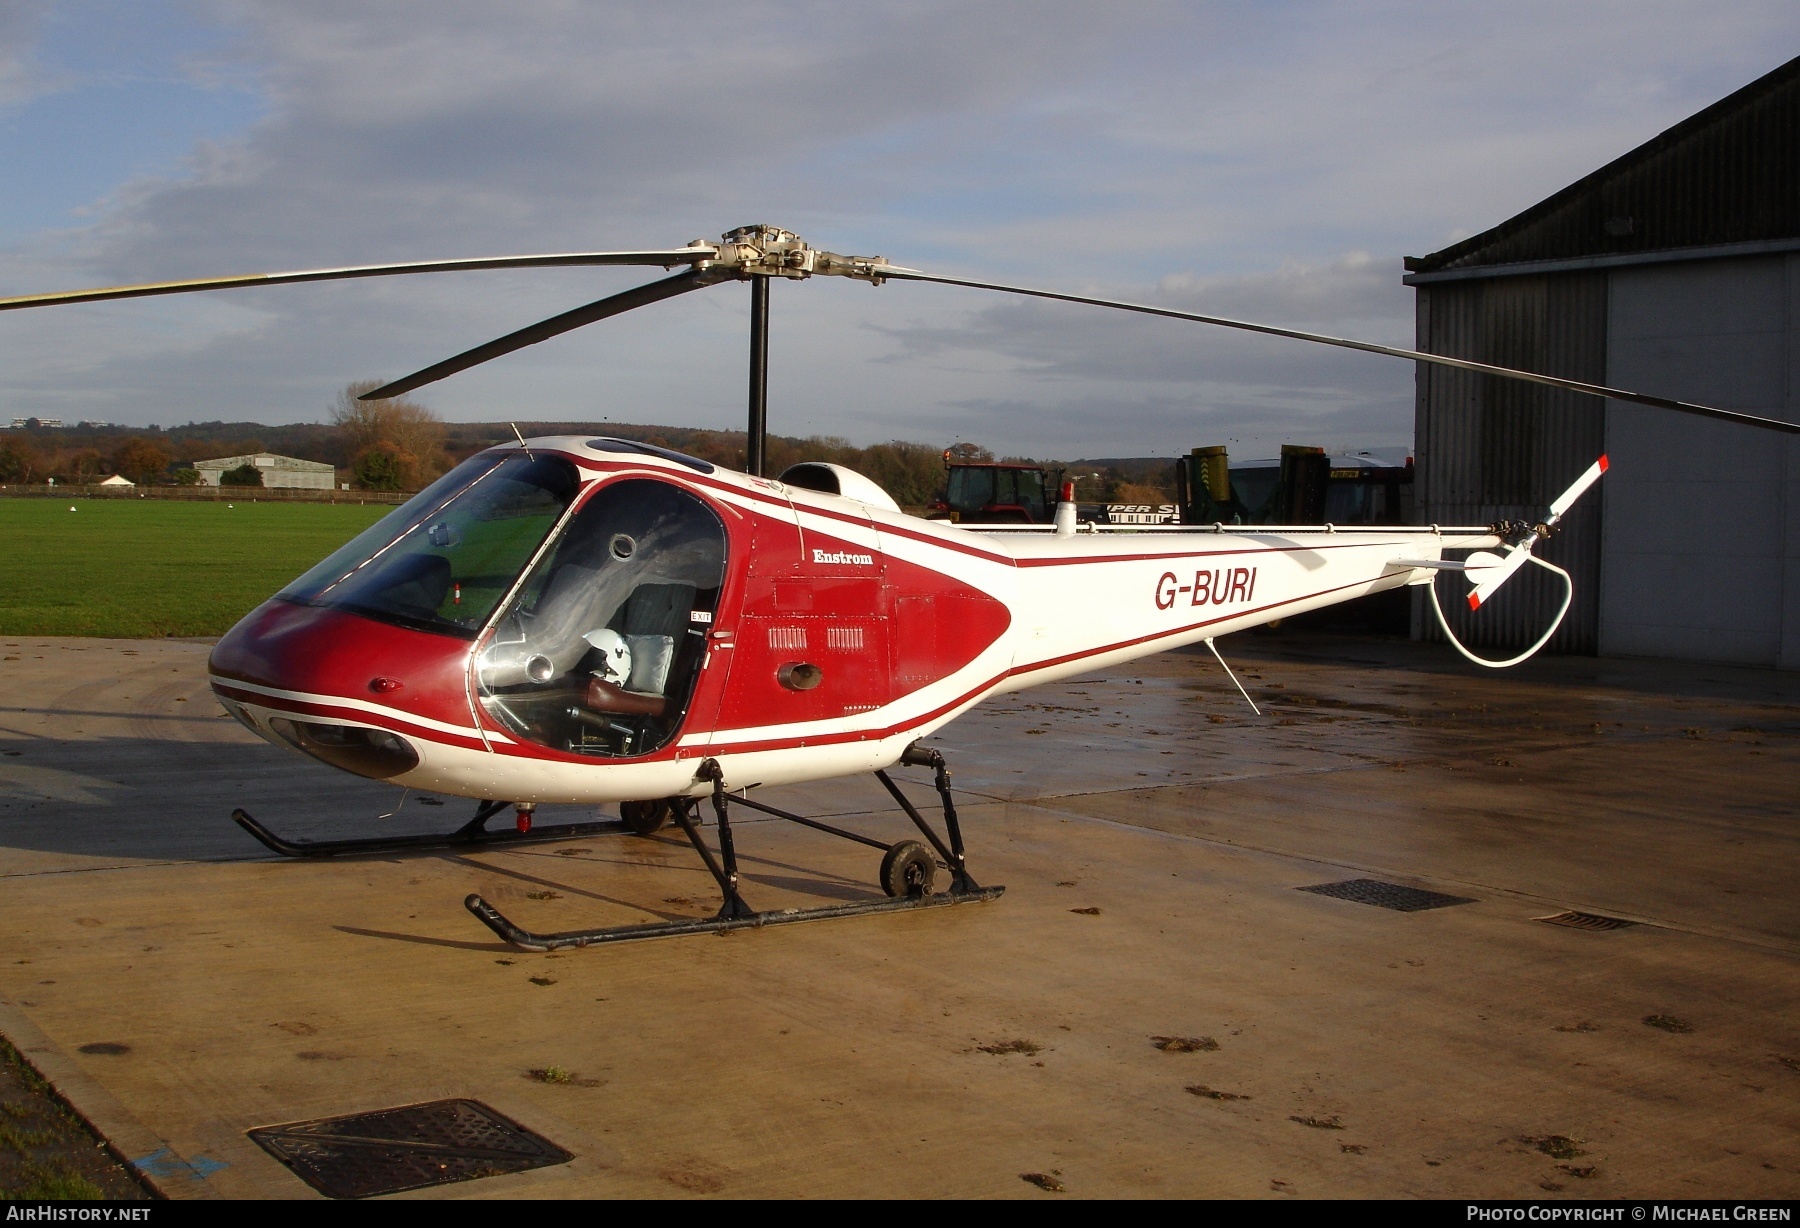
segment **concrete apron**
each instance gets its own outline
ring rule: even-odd
[[[204,687],[205,645],[13,638],[0,665],[1,1030],[171,1196],[311,1197],[313,1192],[245,1136],[250,1128],[462,1095],[485,1102],[576,1154],[570,1164],[400,1196],[1050,1196],[1020,1176],[1050,1173],[1074,1196],[1772,1196],[1800,1191],[1791,1141],[1800,1122],[1800,902],[1794,901],[1800,722],[1788,682],[1765,674],[1554,662],[1532,673],[1474,679],[1429,647],[1239,644],[1263,718],[1251,715],[1207,658],[1175,653],[1120,675],[1027,692],[967,716],[934,741],[952,757],[977,879],[1009,888],[992,904],[534,956],[501,945],[459,906],[475,890],[538,931],[710,913],[713,885],[679,838],[609,835],[522,851],[298,863],[270,859],[227,819],[234,804],[297,836],[450,826],[467,804],[426,805],[362,782],[259,743],[218,714]],[[742,813],[746,895],[758,908],[832,902],[874,893],[875,851]],[[911,830],[871,781],[768,791],[765,799],[895,840]],[[1293,889],[1366,876],[1473,898],[1472,904],[1405,914]],[[1570,907],[1653,923],[1591,933],[1533,921]],[[1159,1051],[1157,1036],[1212,1038],[1217,1049]],[[1553,1158],[1538,1143],[1555,1135],[1584,1154]],[[545,1085],[528,1073],[554,1065],[574,1081]]]

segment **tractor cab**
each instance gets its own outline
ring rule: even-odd
[[[929,517],[965,523],[1011,523],[1034,524],[1050,523],[1054,514],[1053,476],[1041,466],[1014,463],[953,461],[946,451],[946,483],[944,496],[931,505]]]

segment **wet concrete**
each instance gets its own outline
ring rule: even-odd
[[[1440,648],[1374,641],[1245,636],[1224,645],[1265,715],[1253,716],[1208,656],[1184,653],[996,701],[934,739],[953,759],[977,878],[1009,886],[997,903],[538,956],[507,949],[459,907],[473,890],[536,930],[706,914],[712,883],[679,840],[609,835],[522,850],[305,863],[274,860],[228,822],[237,804],[296,836],[427,829],[459,822],[468,803],[434,806],[268,747],[219,714],[205,691],[203,644],[15,638],[0,653],[1,1029],[172,1195],[309,1196],[312,1192],[244,1136],[249,1128],[456,1095],[484,1100],[576,1154],[571,1164],[408,1196],[1545,1196],[1778,1196],[1800,1192],[1792,1140],[1800,1123],[1800,676],[1652,663],[1555,660],[1481,677]],[[749,821],[740,837],[752,903],[785,907],[872,895],[877,854],[775,821]],[[872,781],[837,781],[768,792],[767,800],[893,839],[908,829]],[[1405,914],[1293,889],[1362,876],[1447,893],[1474,903]],[[1608,933],[1571,930],[1533,920],[1571,908],[1640,922]],[[574,1078],[545,1084],[528,1073],[554,1065]],[[539,822],[590,816],[547,806]]]

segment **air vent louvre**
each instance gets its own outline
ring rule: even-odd
[[[1608,931],[1634,927],[1640,923],[1624,919],[1597,914],[1571,910],[1556,914],[1533,919],[1544,923],[1591,931]]]

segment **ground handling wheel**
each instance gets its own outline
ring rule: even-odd
[[[656,799],[648,801],[628,801],[620,804],[620,814],[622,822],[629,831],[639,835],[649,835],[663,828],[670,819],[671,804],[668,799]]]
[[[932,894],[937,864],[931,851],[918,841],[906,840],[892,845],[883,858],[880,875],[881,886],[890,897],[920,897]]]

